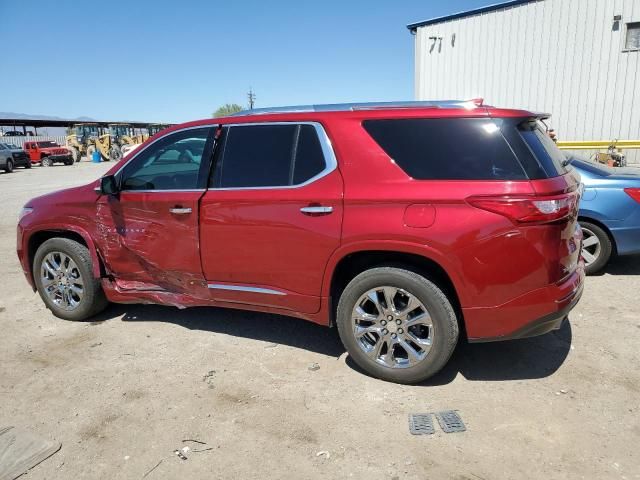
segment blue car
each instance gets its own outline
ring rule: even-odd
[[[585,261],[587,275],[596,273],[605,267],[613,255],[627,255],[640,253],[640,168],[613,168],[571,157],[569,163],[581,177],[585,188],[580,204],[579,221],[584,233],[582,255]]]

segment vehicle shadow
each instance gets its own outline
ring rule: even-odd
[[[621,275],[640,275],[640,255],[635,255],[631,256],[622,256],[613,258],[603,271],[602,274]]]
[[[471,344],[464,341],[459,343],[446,366],[437,374],[420,385],[425,386],[439,386],[451,383],[460,374],[468,381],[508,381],[544,378],[550,376],[560,368],[566,359],[571,348],[572,336],[570,321],[565,321],[561,329],[541,336],[524,339],[499,342],[477,343]],[[349,357],[346,364],[366,375]]]
[[[104,321],[121,316],[124,322],[164,322],[176,324],[188,329],[223,334],[290,346],[337,358],[345,352],[335,328],[328,328],[298,319],[275,315],[211,307],[197,307],[181,310],[171,307],[151,305],[111,305],[105,312],[93,318],[91,324],[98,324]],[[472,344],[460,342],[445,368],[422,385],[427,386],[436,386],[450,384],[459,374],[470,381],[501,381],[543,378],[551,375],[563,364],[569,353],[572,340],[571,324],[567,321],[561,329],[539,337],[514,341]],[[348,355],[346,363],[349,367],[367,376]]]
[[[335,330],[306,321],[277,315],[212,307],[194,307],[182,310],[172,307],[153,305],[119,305],[111,304],[105,312],[91,319],[93,324],[120,316],[124,322],[168,322],[188,329],[223,334],[290,346],[337,358],[345,351]]]

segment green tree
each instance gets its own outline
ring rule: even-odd
[[[238,112],[244,110],[243,106],[233,103],[235,104],[226,104],[217,109],[213,114],[213,117],[221,117],[230,115]]]

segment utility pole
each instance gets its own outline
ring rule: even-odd
[[[256,96],[251,87],[248,93],[249,104],[249,108],[251,111],[254,107]]]

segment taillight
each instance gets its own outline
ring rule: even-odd
[[[632,198],[637,202],[640,203],[640,188],[625,188],[624,191]]]
[[[468,197],[467,202],[473,206],[481,209],[505,216],[516,223],[548,223],[564,219],[576,211],[579,197],[578,191],[566,194],[551,196],[494,196],[488,197],[480,196]]]

